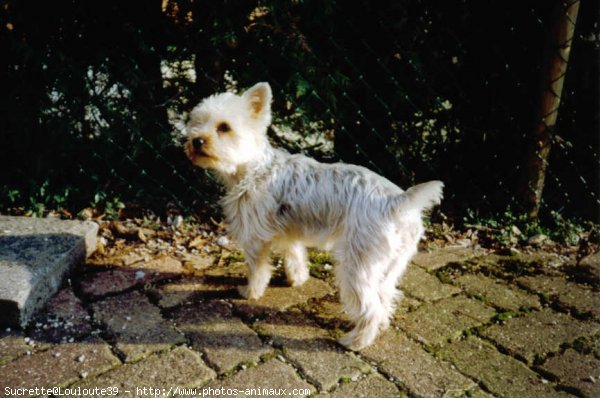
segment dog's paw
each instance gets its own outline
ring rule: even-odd
[[[345,347],[350,350],[354,351],[358,351],[366,346],[366,345],[361,343],[356,333],[351,332],[347,334],[338,339],[338,342]]]
[[[358,351],[372,344],[377,336],[377,328],[355,328],[345,335],[338,339],[338,342],[350,350],[354,351]]]
[[[251,289],[249,285],[245,285],[243,286],[238,286],[238,293],[243,297],[247,299],[252,299],[256,300],[262,296],[263,292],[258,293],[255,289]]]
[[[380,328],[381,332],[382,331],[389,329],[390,325],[390,320],[389,318],[385,318],[382,322]]]
[[[298,272],[291,275],[287,275],[287,281],[289,285],[290,286],[295,287],[303,285],[309,278],[310,276],[308,272],[308,270],[305,271],[307,272]]]

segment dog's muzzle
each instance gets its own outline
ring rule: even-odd
[[[194,154],[198,156],[205,157],[209,157],[209,155],[206,151],[206,145],[207,141],[204,138],[198,137],[191,139],[191,145],[193,149]]]
[[[192,141],[192,146],[195,152],[199,153],[200,155],[203,151],[203,148],[202,148],[205,143],[205,140],[201,138],[194,138]]]

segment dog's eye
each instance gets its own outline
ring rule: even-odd
[[[216,129],[218,133],[227,133],[231,131],[231,128],[229,124],[225,122],[222,122],[218,124]]]

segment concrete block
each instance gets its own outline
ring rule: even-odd
[[[46,302],[59,288],[67,271],[74,265],[82,261],[95,250],[98,225],[91,222],[69,221],[50,218],[43,219],[35,218],[0,216],[0,324],[24,327],[36,310],[42,307]]]

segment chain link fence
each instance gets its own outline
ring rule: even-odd
[[[202,97],[224,89],[242,90],[258,81],[269,81],[274,91],[274,124],[270,132],[274,144],[327,161],[343,161],[365,165],[404,187],[433,178],[447,182],[443,213],[456,219],[483,217],[501,212],[528,213],[536,205],[542,218],[551,214],[597,221],[599,216],[599,63],[600,35],[598,7],[591,1],[546,2],[437,1],[358,2],[319,1],[263,2],[181,0],[106,2],[57,1],[52,4],[4,0],[0,2],[2,65],[1,132],[0,211],[41,213],[62,208],[75,212],[90,205],[108,208],[127,202],[162,211],[169,205],[191,215],[215,202],[219,189],[208,173],[192,168],[183,154],[179,130],[186,114]],[[550,91],[555,101],[544,109],[544,93]],[[543,188],[532,204],[531,192],[537,192],[540,175]],[[562,68],[557,75],[551,65],[558,62]]]

